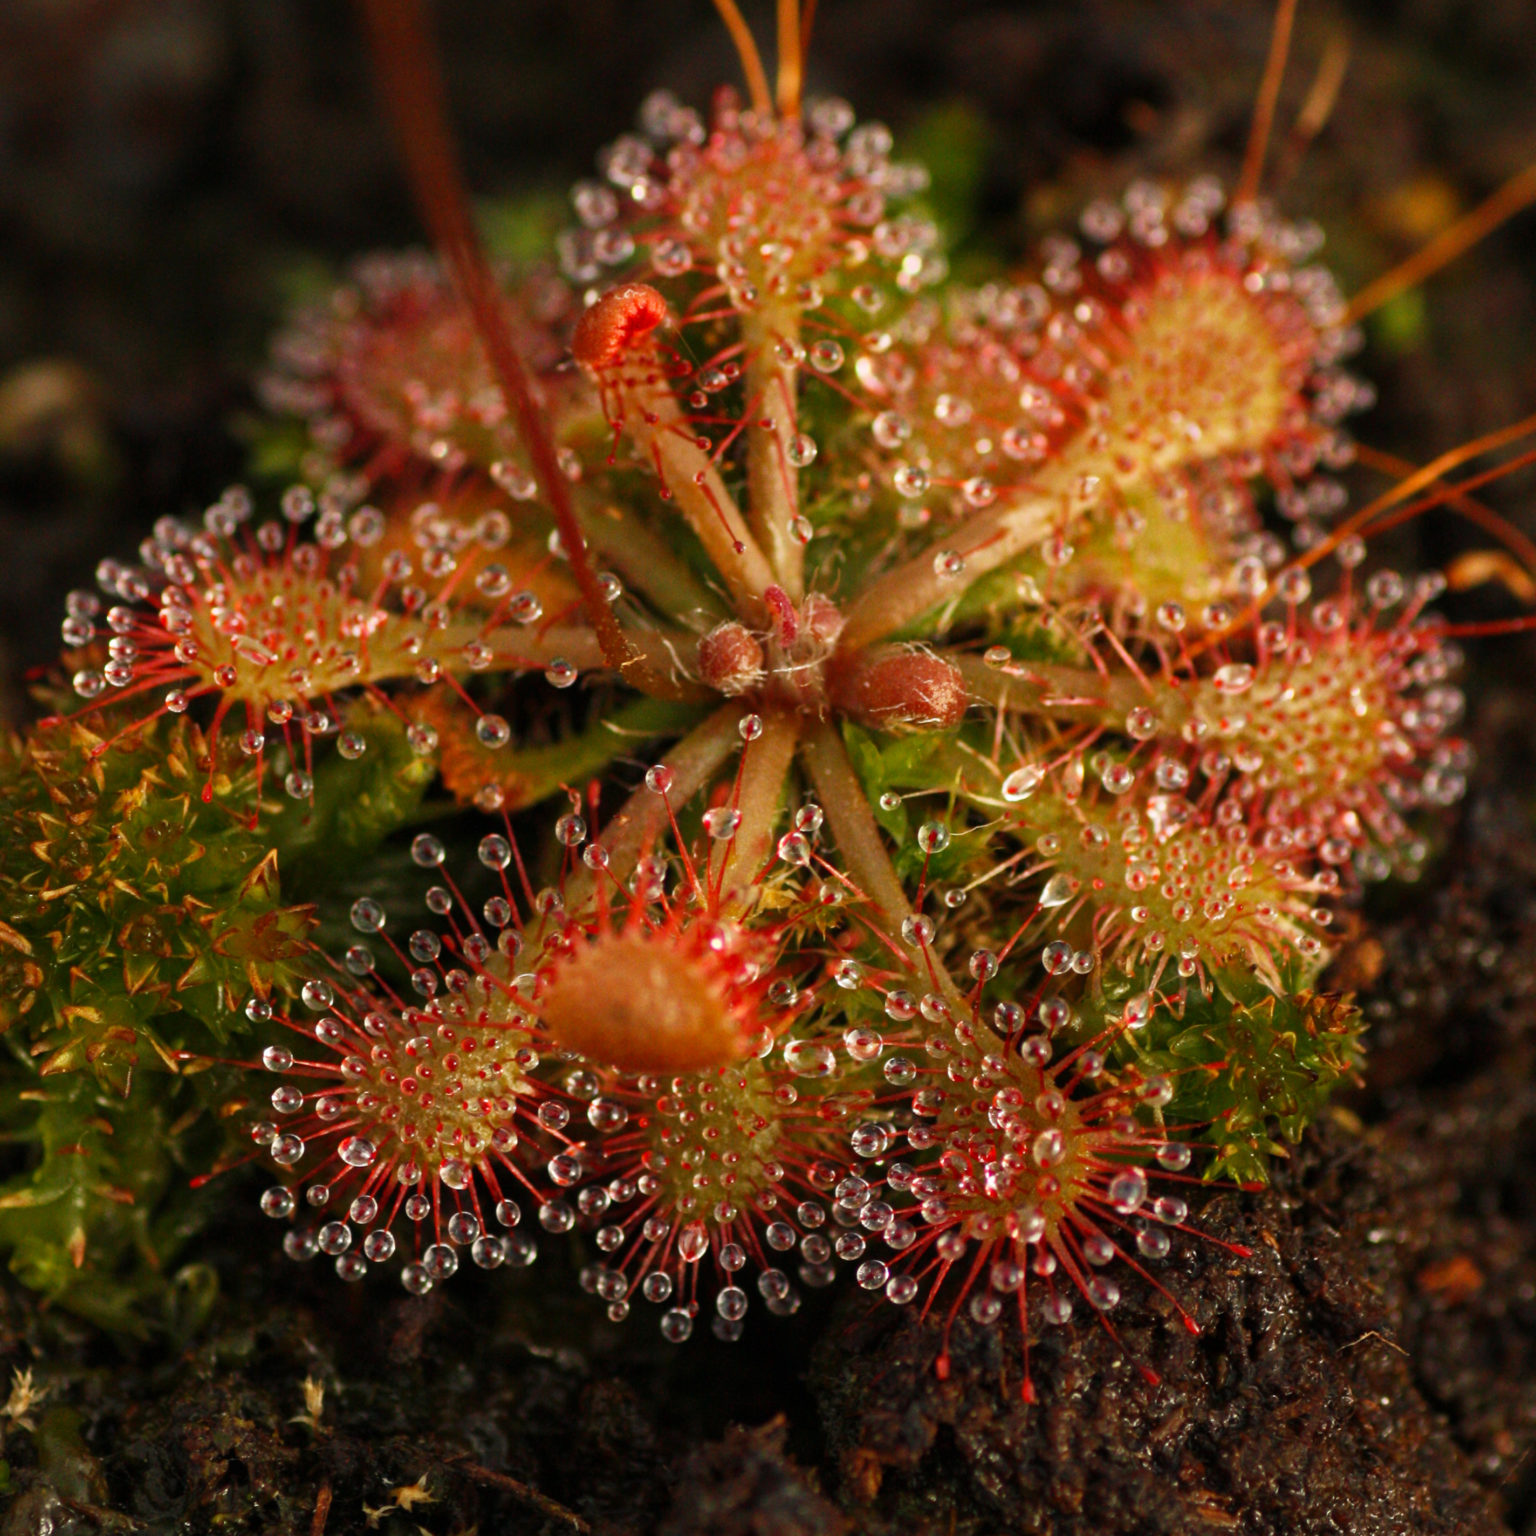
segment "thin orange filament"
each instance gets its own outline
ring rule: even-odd
[[[1363,536],[1371,538],[1411,520],[1426,511],[1441,505],[1452,505],[1467,493],[1504,478],[1536,462],[1536,450],[1527,450],[1512,459],[1451,486],[1444,486],[1382,517],[1362,530]]]
[[[653,674],[626,637],[596,577],[546,420],[535,401],[510,328],[506,308],[472,223],[464,181],[447,124],[446,101],[424,0],[361,0],[386,100],[394,117],[413,192],[430,233],[473,316],[477,331],[532,462],[535,476],[551,510],[577,584],[605,659],[648,693],[670,694],[668,681]]]
[[[1251,203],[1257,194],[1279,94],[1287,60],[1297,0],[1280,0],[1274,23],[1269,54],[1255,104],[1254,113],[1242,169],[1232,201],[1236,205]]]
[[[802,58],[806,55],[809,48],[813,25],[817,9],[817,0],[804,0],[800,23],[800,42]]]
[[[1351,323],[1371,313],[1450,263],[1513,216],[1536,202],[1536,163],[1514,175],[1481,204],[1436,237],[1416,253],[1372,282],[1350,301],[1346,310],[1346,319]]]
[[[754,110],[763,117],[770,118],[773,114],[773,99],[758,49],[751,32],[734,0],[714,0],[715,7],[727,29],[738,54]]]
[[[1308,552],[1302,563],[1311,565],[1332,551],[1347,537],[1375,519],[1379,514],[1405,501],[1462,464],[1487,452],[1492,452],[1536,431],[1536,413],[1517,422],[1447,451],[1353,514],[1325,540]]]
[[[803,75],[803,45],[801,33],[799,0],[777,0],[778,40],[777,108],[781,118],[792,121],[800,116]]]
[[[1536,578],[1536,543],[1492,509],[1466,495],[1461,488],[1447,498],[1447,504],[1497,539],[1515,556],[1530,575]],[[1361,464],[1398,478],[1403,478],[1416,472],[1417,467],[1410,462],[1388,453],[1357,444],[1356,457]],[[1381,531],[1382,524],[1375,531]]]
[[[1360,532],[1391,508],[1396,507],[1467,461],[1536,432],[1536,414],[1442,454],[1351,515],[1330,534],[1294,563],[1306,569],[1332,553],[1348,536]],[[1185,650],[1190,659],[1221,643],[1255,620],[1274,593],[1271,585],[1230,622],[1208,634]],[[1518,466],[1507,464],[1462,485],[1446,487],[1423,500],[1414,513],[1427,510]]]
[[[1340,31],[1329,38],[1312,84],[1283,147],[1272,181],[1274,188],[1285,185],[1300,163],[1311,143],[1326,125],[1334,110],[1350,63],[1351,47],[1347,36]]]

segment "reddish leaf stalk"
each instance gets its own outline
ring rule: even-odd
[[[548,426],[533,395],[508,322],[506,311],[472,222],[462,174],[447,127],[446,102],[432,34],[425,17],[425,0],[360,0],[385,99],[396,126],[413,194],[432,238],[460,290],[531,459],[534,474],[548,504],[606,661],[637,686],[656,696],[674,697],[678,691],[649,665],[626,637],[596,578]]]

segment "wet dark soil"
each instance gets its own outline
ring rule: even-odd
[[[1178,1325],[1169,1302],[1143,1289],[1132,1312],[1115,1314],[1123,1350],[1101,1329],[1043,1337],[1031,1355],[1042,1402],[1032,1409],[1019,1401],[1017,1352],[994,1331],[956,1325],[949,1381],[932,1375],[939,1334],[908,1319],[879,1319],[821,1349],[830,1454],[842,1493],[890,1519],[870,1529],[944,1528],[952,1510],[961,1529],[1031,1532],[1473,1532],[1528,1529],[1536,1509],[1536,1245],[1530,1175],[1536,1144],[1536,1024],[1530,1005],[1536,978],[1536,855],[1525,811],[1510,802],[1477,801],[1465,819],[1428,908],[1381,927],[1355,962],[1376,974],[1365,996],[1379,1027],[1378,1075],[1360,1101],[1316,1128],[1264,1196],[1218,1198],[1200,1220],[1209,1235],[1253,1248],[1254,1257],[1233,1260],[1212,1244],[1191,1243],[1158,1276],[1201,1324],[1198,1338]],[[1138,1366],[1151,1365],[1163,1384],[1150,1390]]]
[[[107,1531],[620,1533],[997,1536],[1008,1534],[1536,1532],[1536,838],[1532,829],[1530,652],[1501,641],[1477,654],[1470,690],[1483,765],[1477,789],[1421,889],[1384,899],[1341,964],[1339,984],[1359,987],[1374,1025],[1369,1082],[1311,1135],[1263,1195],[1217,1195],[1200,1220],[1211,1236],[1253,1248],[1243,1260],[1211,1241],[1184,1240],[1158,1276],[1201,1325],[1189,1334],[1167,1298],[1127,1277],[1114,1338],[1086,1323],[1031,1339],[1036,1405],[1022,1402],[1017,1333],[955,1324],[947,1381],[934,1374],[940,1327],[854,1297],[818,1297],[787,1324],[671,1350],[643,1322],[610,1327],[556,1254],[520,1278],[470,1276],[421,1301],[284,1264],[244,1195],[186,1258],[165,1323],[148,1343],[104,1338],[0,1280],[0,1395],[29,1366],[50,1393],[22,1422],[0,1416],[0,1536]],[[0,15],[0,628],[8,678],[49,655],[64,587],[86,580],[97,556],[128,552],[154,515],[196,507],[243,468],[236,419],[284,290],[306,264],[416,237],[344,11],[287,0],[26,0]],[[970,205],[973,243],[1004,247],[1133,173],[1233,166],[1266,39],[1267,5],[1199,0],[1042,5],[822,0],[816,83],[921,135],[959,102],[984,143]],[[1536,36],[1525,0],[1303,3],[1292,112],[1332,34],[1347,29],[1354,57],[1335,115],[1292,179],[1286,205],[1320,218],[1351,288],[1412,247],[1436,198],[1467,205],[1536,154]],[[448,55],[473,181],[486,192],[573,180],[654,84],[698,98],[730,65],[706,4],[466,4],[449,7]],[[1496,238],[1372,335],[1364,366],[1383,394],[1361,436],[1417,460],[1527,413],[1536,397],[1536,231],[1529,220]],[[1468,541],[1448,523],[1397,546],[1402,561],[1436,562]],[[1518,480],[1489,494],[1507,512],[1533,503]],[[1474,593],[1459,616],[1510,609]]]

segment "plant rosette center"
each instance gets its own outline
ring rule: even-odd
[[[797,608],[778,586],[770,586],[764,597],[773,619],[768,629],[754,630],[739,620],[724,621],[699,640],[696,668],[702,681],[726,697],[744,697],[759,708],[778,708],[821,719],[835,714],[874,726],[940,730],[958,724],[968,707],[967,687],[957,668],[921,647],[891,644],[849,650],[838,647],[845,620],[835,601],[820,592],[811,592]]]

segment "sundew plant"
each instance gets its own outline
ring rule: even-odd
[[[808,12],[780,0],[774,81],[731,0],[718,0],[746,78],[702,105],[659,92],[571,195],[571,222],[543,263],[509,268],[485,257],[461,184],[417,0],[370,0],[366,28],[434,251],[369,256],[277,338],[259,393],[273,444],[300,442],[292,484],[225,489],[198,519],[171,516],[68,600],[63,657],[31,727],[0,745],[0,1124],[26,1164],[0,1191],[0,1243],[23,1282],[115,1328],[141,1327],[188,1238],[218,1199],[260,1199],[279,1256],[424,1294],[466,1266],[519,1268],[579,1242],[581,1282],[617,1322],[731,1339],[836,1282],[943,1319],[1007,1320],[1018,1342],[1075,1319],[1111,1328],[1126,1287],[1154,1287],[1173,1244],[1199,1241],[1202,1188],[1257,1183],[1362,1063],[1362,1015],[1326,972],[1368,886],[1420,875],[1436,821],[1466,785],[1457,631],[1434,611],[1445,578],[1381,567],[1371,534],[1466,493],[1446,475],[1532,430],[1528,421],[1447,454],[1355,509],[1340,482],[1371,387],[1348,371],[1362,317],[1533,196],[1528,175],[1352,302],[1318,259],[1323,234],[1263,196],[1263,166],[1293,7],[1285,2],[1237,181],[1136,182],[988,282],[957,282],[926,201],[928,175],[843,101],[801,97]]]

